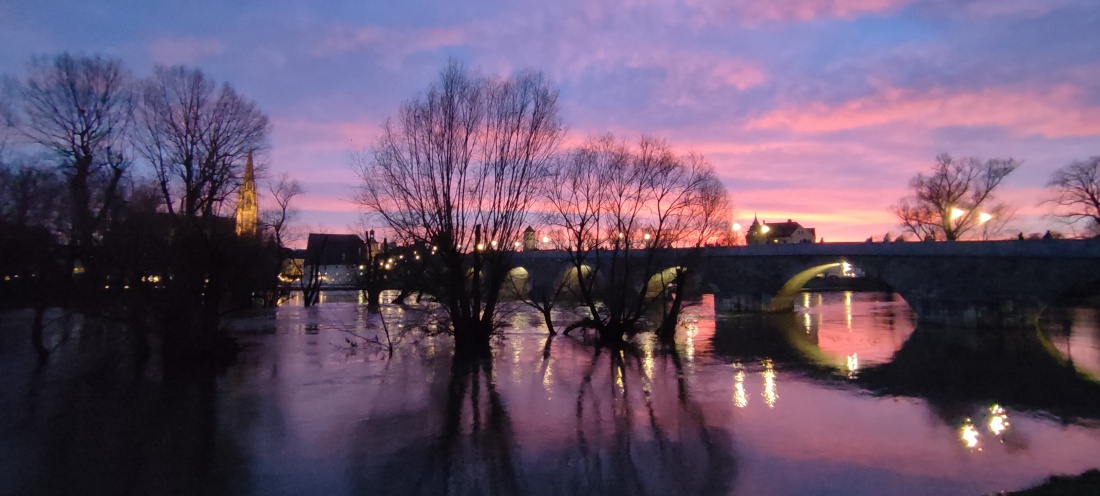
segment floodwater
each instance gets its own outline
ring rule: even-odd
[[[329,294],[319,307],[286,306],[249,315],[233,325],[245,349],[238,362],[219,374],[163,374],[155,362],[137,365],[123,353],[104,352],[114,333],[76,321],[55,323],[75,329],[45,367],[35,367],[22,313],[3,314],[0,327],[0,494],[608,494],[943,494],[977,495],[1032,486],[1051,474],[1083,472],[1100,464],[1100,386],[1087,375],[1100,376],[1100,315],[1090,308],[1052,309],[1046,313],[1041,332],[984,332],[916,328],[906,302],[884,293],[806,293],[795,315],[714,317],[712,300],[707,296],[683,318],[674,351],[644,337],[626,350],[597,349],[578,336],[547,337],[535,313],[516,308],[490,363],[453,363],[447,337],[405,333],[391,356],[362,338],[374,336],[382,322],[347,294]],[[392,334],[425,318],[420,312],[385,306],[382,314]]]

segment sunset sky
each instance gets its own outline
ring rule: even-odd
[[[1096,0],[679,0],[451,1],[296,1],[0,0],[0,73],[19,77],[30,57],[67,51],[120,57],[136,75],[145,76],[156,63],[196,66],[255,100],[273,121],[271,148],[265,158],[273,173],[287,172],[305,183],[301,221],[314,229],[342,232],[357,221],[356,208],[348,202],[357,179],[350,169],[351,153],[370,146],[387,116],[433,81],[449,57],[459,59],[487,74],[506,74],[526,66],[544,71],[560,86],[563,117],[572,143],[606,131],[631,140],[644,133],[667,139],[675,148],[703,153],[716,167],[730,191],[741,221],[795,219],[829,241],[857,241],[899,230],[887,208],[906,194],[908,178],[929,167],[937,153],[1015,158],[1024,161],[998,197],[1018,207],[1013,232],[1063,229],[1047,218],[1045,184],[1052,171],[1072,161],[1100,154],[1100,3]]]

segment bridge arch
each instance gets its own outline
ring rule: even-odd
[[[531,289],[531,281],[530,272],[522,266],[518,266],[511,269],[506,275],[501,288],[501,296],[505,299],[523,299],[527,297]]]
[[[793,276],[788,279],[770,301],[766,310],[770,312],[780,312],[793,310],[797,298],[803,287],[812,279],[828,270],[841,267],[843,262],[834,262],[830,263],[819,264],[798,272]]]
[[[560,285],[565,296],[579,299],[581,294],[581,285],[582,279],[590,277],[594,269],[591,265],[583,264],[579,268],[571,265],[568,266],[563,269],[555,282]],[[600,278],[599,273],[594,276]]]
[[[677,266],[673,266],[667,268],[652,275],[648,280],[646,284],[646,298],[651,300],[663,296],[669,296],[666,294],[670,285],[674,282],[680,271],[687,270],[683,267]]]

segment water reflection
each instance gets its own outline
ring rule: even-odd
[[[1081,373],[1070,363],[1060,357],[1043,334],[1034,330],[982,330],[945,328],[920,326],[912,334],[890,362],[863,369],[858,380],[859,385],[877,392],[926,398],[941,411],[949,415],[964,405],[985,401],[994,401],[1014,408],[1048,412],[1068,419],[1079,418],[1100,419],[1100,383]]]
[[[1062,332],[1062,315],[1049,323],[1051,333],[977,333],[913,326],[905,305],[885,295],[804,294],[800,313],[783,316],[711,316],[706,299],[681,322],[675,350],[653,339],[640,339],[625,348],[599,349],[577,337],[552,337],[516,316],[490,362],[455,362],[446,336],[412,334],[392,358],[348,349],[346,327],[367,328],[373,320],[356,302],[328,303],[314,309],[287,306],[244,323],[238,334],[247,350],[225,374],[163,377],[155,363],[141,369],[121,356],[88,354],[91,345],[61,347],[58,360],[35,374],[33,353],[21,338],[0,336],[0,493],[317,494],[979,494],[1023,488],[1053,473],[1080,473],[1100,460],[1099,414],[1097,383],[1078,373],[1096,354],[1095,314],[1073,311],[1070,333]],[[415,310],[386,306],[381,313],[393,323],[415,319]],[[84,330],[82,336],[111,335]]]
[[[428,403],[421,408],[396,412],[361,423],[355,437],[371,447],[394,446],[393,450],[364,449],[353,487],[367,491],[408,494],[599,494],[622,492],[633,494],[728,494],[735,467],[730,433],[709,420],[676,376],[682,361],[675,355],[658,351],[645,356],[640,349],[599,349],[565,337],[553,343],[553,356],[541,362],[540,386],[547,394],[569,396],[570,410],[544,410],[532,419],[532,407],[562,405],[564,401],[527,395],[523,384],[502,389],[495,369],[511,366],[511,361],[453,362],[445,389],[427,393]],[[578,375],[558,376],[552,371],[557,360],[576,362]],[[519,408],[525,421],[517,424],[513,410]],[[647,357],[654,373],[645,372]]]

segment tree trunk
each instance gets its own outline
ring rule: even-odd
[[[464,359],[482,359],[491,358],[491,347],[492,327],[491,323],[486,323],[475,317],[463,319],[456,319],[452,324],[454,328],[455,356]]]
[[[46,309],[45,305],[37,303],[34,306],[34,315],[32,325],[31,341],[38,357],[39,362],[42,363],[48,359],[50,351],[46,346],[44,342],[44,316]]]
[[[547,305],[542,307],[541,309],[546,326],[550,335],[553,336],[557,334],[552,321],[551,314],[551,307]]]

